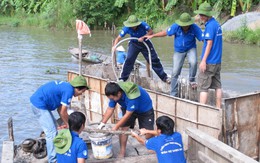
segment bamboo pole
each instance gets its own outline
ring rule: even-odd
[[[129,131],[116,130],[118,131],[106,130],[98,129],[90,128],[86,127],[83,131],[90,133],[102,133],[107,134],[105,133],[109,134],[120,135],[120,134],[131,135],[131,131],[127,130]],[[138,131],[134,131],[134,132],[138,132],[139,133]]]
[[[8,120],[8,127],[9,139],[10,141],[14,141],[13,128],[13,121],[11,116]]]
[[[79,48],[79,75],[82,75],[82,40],[83,36],[80,34],[78,34]]]

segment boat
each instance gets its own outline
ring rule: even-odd
[[[201,104],[190,100],[173,97],[155,90],[146,89],[152,99],[156,118],[162,115],[166,115],[172,118],[175,122],[175,130],[181,132],[185,151],[188,162],[194,163],[201,162],[244,163],[256,163],[259,158],[259,140],[260,130],[259,126],[260,122],[260,92],[254,92],[252,93],[224,99],[223,109],[217,108],[213,106]],[[105,86],[111,79],[83,74],[91,88],[84,93],[83,99],[73,98],[71,104],[72,108],[81,111],[86,115],[88,124],[96,123],[100,122],[107,106],[108,100],[104,92]],[[89,157],[87,161],[91,163],[104,162],[122,163],[157,162],[156,155],[148,153],[148,150],[134,139],[129,136],[127,148],[127,153],[125,158],[116,158],[119,151],[119,146],[118,137],[114,134],[112,141],[114,154],[112,158],[99,160],[95,159],[91,146],[88,146],[88,151]],[[14,141],[3,141],[2,162],[15,158],[19,160],[21,158],[16,158],[14,150]],[[68,81],[70,81],[79,73],[70,71],[68,73]],[[117,116],[113,116],[108,123],[114,124],[119,120]],[[87,140],[88,133],[84,132],[82,136],[83,140]],[[118,115],[120,107],[116,106],[114,115]]]
[[[87,62],[85,63],[96,64],[101,63],[106,61],[107,63],[109,59],[110,61],[110,57],[102,54],[96,55],[98,54],[91,54],[88,50],[82,49],[82,61]],[[68,50],[74,58],[79,59],[79,48],[69,48]]]

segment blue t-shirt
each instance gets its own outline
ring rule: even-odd
[[[158,161],[160,163],[186,163],[186,159],[185,159],[183,146],[181,134],[177,132],[175,132],[170,136],[162,134],[158,136],[148,139],[145,143],[146,147],[148,150],[152,150],[156,152]]]
[[[202,39],[202,32],[200,28],[196,24],[192,24],[189,29],[186,33],[183,31],[182,27],[175,23],[170,27],[168,28],[166,32],[168,36],[170,36],[174,35],[174,50],[177,52],[185,52],[193,48],[196,48],[196,37],[200,42]]]
[[[140,96],[134,99],[129,99],[123,91],[123,93],[121,98],[117,101],[112,100],[110,99],[109,103],[109,107],[112,108],[114,108],[118,102],[120,104],[122,108],[126,109],[127,111],[139,113],[143,113],[148,111],[152,109],[152,101],[149,95],[142,87],[138,86],[140,91]]]
[[[136,30],[135,28],[135,30],[130,27],[123,27],[123,28],[119,35],[122,37],[123,37],[127,34],[128,34],[132,37],[136,37],[139,38],[147,34],[147,30],[148,31],[151,29],[149,25],[145,22],[142,22],[139,26],[138,25]],[[133,41],[137,42],[137,40],[130,40]]]
[[[88,151],[86,143],[81,139],[77,133],[72,131],[71,133],[72,137],[72,143],[70,148],[66,153],[62,154],[56,154],[57,159],[57,163],[75,163],[77,162],[77,158],[82,158],[87,159],[88,157]]]
[[[67,106],[70,105],[71,100],[74,94],[74,88],[70,83],[62,81],[51,81],[41,86],[30,98],[30,102],[36,107],[40,109],[47,110],[54,110],[60,106],[61,105]]]
[[[117,63],[122,64],[123,64],[126,58],[126,53],[123,51],[117,51]]]
[[[207,44],[207,40],[212,40],[213,42],[212,47],[206,61],[207,64],[219,64],[221,63],[222,53],[222,31],[221,27],[217,21],[213,18],[211,18],[205,25],[206,27],[202,37],[203,37],[204,42],[202,51],[201,60],[202,60],[205,53],[206,48]]]

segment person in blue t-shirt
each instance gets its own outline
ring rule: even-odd
[[[48,157],[48,162],[51,163],[56,161],[56,153],[54,149],[53,140],[57,133],[56,121],[51,111],[52,111],[58,108],[58,112],[65,125],[62,127],[68,127],[68,116],[67,109],[70,104],[71,100],[73,96],[78,96],[85,92],[88,88],[86,80],[83,76],[76,76],[71,82],[57,81],[52,81],[47,83],[43,85],[30,97],[31,107],[33,113],[36,117],[46,136],[47,153]]]
[[[145,35],[146,40],[154,37],[175,36],[174,39],[174,46],[173,65],[173,69],[171,79],[171,90],[170,94],[173,96],[178,96],[178,79],[186,57],[188,58],[189,66],[189,81],[192,86],[195,87],[195,78],[197,70],[197,56],[196,43],[196,39],[200,41],[202,40],[202,32],[200,28],[195,24],[194,23],[194,19],[187,13],[183,13],[177,21],[170,27],[166,30],[152,35],[146,36]]]
[[[105,88],[105,93],[109,100],[108,108],[107,109],[100,124],[99,123],[98,129],[102,129],[105,125],[108,120],[112,115],[114,113],[115,107],[117,103],[121,105],[121,109],[123,114],[123,116],[116,124],[111,130],[118,130],[121,126],[121,130],[126,131],[130,128],[134,128],[136,117],[138,120],[140,128],[144,128],[152,130],[154,123],[154,112],[151,99],[148,93],[141,87],[134,83],[130,82],[121,82],[116,83],[112,82],[107,84]],[[118,157],[124,157],[125,155],[128,136],[123,134],[119,136],[120,141],[120,152]],[[152,136],[147,133],[146,138],[150,138]]]
[[[149,62],[149,58],[148,51],[144,43],[142,43],[143,41],[146,43],[150,50],[151,54],[152,68],[162,81],[169,83],[171,81],[170,80],[167,76],[167,75],[164,71],[163,67],[159,58],[155,50],[151,41],[149,40],[144,41],[143,35],[144,36],[145,36],[153,34],[153,32],[149,25],[145,22],[138,20],[138,19],[135,15],[131,15],[124,23],[125,27],[123,27],[123,28],[119,35],[115,40],[112,48],[113,52],[115,50],[115,46],[121,39],[123,37],[127,34],[128,34],[132,37],[138,38],[138,40],[130,40],[128,47],[128,52],[126,60],[120,77],[123,81],[127,80],[133,68],[135,61],[137,57],[140,52],[142,53],[147,62]]]
[[[208,95],[208,89],[215,89],[216,97],[216,107],[221,108],[221,101],[222,95],[220,73],[221,69],[222,51],[222,30],[220,25],[212,16],[214,13],[210,4],[205,1],[205,2],[200,5],[198,10],[194,11],[194,12],[200,16],[200,20],[204,23],[205,23],[205,29],[203,33],[203,39],[204,43],[201,56],[201,61],[199,67],[198,83],[198,87],[200,92],[200,103],[206,104]]]
[[[124,47],[122,46],[120,46],[116,48],[116,52],[117,58],[116,56],[117,64],[117,65],[121,66],[125,61],[126,57],[126,53]]]
[[[79,137],[79,135],[83,130],[85,127],[86,118],[84,114],[80,112],[74,112],[69,115],[68,123],[69,125],[69,129],[64,129],[60,130],[57,136],[53,140],[56,152],[57,152],[57,163],[85,163],[85,161],[88,157],[88,151],[86,143]]]
[[[174,132],[174,121],[170,118],[167,116],[162,116],[158,118],[157,118],[156,122],[157,130],[151,130],[141,129],[140,131],[141,135],[150,134],[156,136],[146,140],[145,140],[134,132],[132,132],[132,136],[138,140],[141,144],[145,145],[148,150],[151,150],[156,152],[157,158],[159,163],[186,163],[186,159],[185,158],[183,145],[182,138],[181,134],[177,132]]]

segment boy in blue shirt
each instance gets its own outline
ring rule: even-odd
[[[170,27],[166,30],[152,35],[146,36],[144,37],[147,39],[154,37],[175,36],[174,39],[174,47],[173,64],[173,68],[171,80],[171,90],[170,94],[173,96],[178,96],[178,78],[181,72],[182,67],[186,56],[188,59],[190,69],[189,70],[189,82],[195,87],[194,83],[197,70],[197,60],[196,39],[201,42],[202,38],[202,32],[200,28],[195,24],[194,23],[194,19],[187,13],[183,13],[177,21]]]
[[[123,114],[123,116],[117,123],[112,130],[118,130],[121,126],[121,130],[126,131],[130,128],[134,128],[136,117],[138,120],[140,128],[145,128],[151,130],[153,129],[154,121],[154,111],[152,105],[152,101],[148,93],[141,87],[134,83],[130,82],[120,82],[116,83],[112,82],[106,85],[105,90],[106,95],[109,99],[109,103],[108,107],[98,128],[98,129],[102,129],[105,125],[105,124],[114,112],[116,104],[118,103],[121,105],[121,109]],[[124,157],[125,155],[128,136],[124,134],[119,136],[120,141],[120,152],[118,157]],[[148,133],[145,138],[149,138],[152,136]]]
[[[69,125],[69,129],[64,129],[60,130],[58,135],[53,140],[56,152],[57,152],[57,163],[85,163],[85,161],[88,157],[88,152],[86,144],[79,136],[79,135],[83,130],[85,127],[85,123],[86,119],[84,114],[80,112],[73,112],[73,113],[69,115],[68,123]]]
[[[205,23],[205,30],[203,33],[203,41],[204,43],[201,56],[201,62],[199,66],[198,85],[198,87],[200,91],[200,103],[206,104],[208,95],[208,89],[215,89],[216,97],[216,106],[217,108],[221,108],[221,101],[222,95],[220,73],[221,69],[222,51],[222,30],[220,24],[212,17],[214,13],[210,4],[205,1],[205,2],[200,5],[198,10],[194,11],[197,14],[199,14],[200,18],[203,23]]]
[[[141,135],[150,134],[155,135],[155,137],[153,137],[145,141],[145,140],[136,134],[136,133],[132,132],[132,136],[138,140],[141,144],[145,145],[148,150],[151,150],[156,152],[157,158],[159,163],[186,163],[186,159],[185,159],[183,146],[181,134],[177,132],[174,132],[174,121],[170,118],[167,116],[162,116],[158,118],[157,118],[156,122],[157,130],[150,130],[142,129],[140,130],[141,134]]]
[[[31,106],[33,113],[36,117],[46,136],[46,141],[48,160],[49,163],[52,163],[56,161],[56,154],[53,143],[53,139],[57,134],[57,130],[56,121],[51,111],[52,111],[58,108],[58,112],[66,127],[68,127],[68,116],[67,109],[70,104],[71,100],[73,96],[78,96],[85,92],[88,88],[86,80],[83,76],[76,76],[71,82],[57,81],[52,81],[45,84],[40,87],[30,98]]]
[[[128,34],[132,37],[134,37],[138,38],[138,42],[137,40],[130,40],[128,48],[128,52],[126,60],[124,66],[123,64],[123,68],[120,79],[124,80],[125,82],[128,78],[133,68],[135,61],[137,57],[140,52],[142,53],[147,62],[149,62],[148,50],[147,50],[146,46],[142,43],[144,40],[143,41],[143,36],[145,36],[153,34],[153,31],[148,24],[137,19],[136,15],[131,15],[124,23],[125,26],[123,28],[119,35],[115,40],[113,46],[114,51],[115,49],[115,45],[127,34]],[[169,83],[170,83],[170,79],[168,78],[166,73],[164,71],[163,67],[159,58],[155,50],[151,41],[149,40],[145,40],[145,44],[146,43],[150,50],[151,54],[152,68],[162,81]]]

